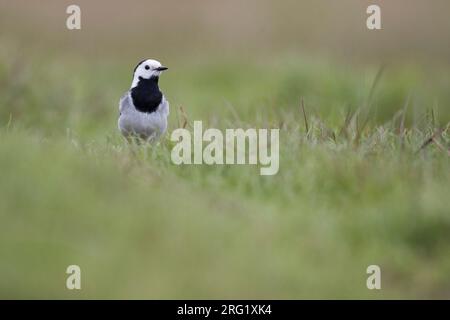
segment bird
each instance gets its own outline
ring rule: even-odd
[[[120,99],[119,106],[119,110],[118,127],[123,136],[129,139],[134,136],[149,142],[155,141],[166,132],[169,112],[169,103],[159,88],[158,84],[161,73],[169,68],[162,65],[159,61],[151,59],[146,59],[139,62],[134,69],[131,87]]]

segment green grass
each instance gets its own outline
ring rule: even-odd
[[[450,298],[450,216],[449,109],[450,102],[448,69],[428,69],[410,65],[386,66],[376,82],[379,66],[352,66],[312,59],[289,57],[281,64],[241,63],[237,60],[195,63],[178,60],[166,62],[172,69],[159,82],[171,103],[170,132],[184,120],[178,108],[183,105],[188,121],[204,120],[204,127],[230,128],[249,127],[280,127],[280,170],[276,176],[260,176],[256,166],[174,166],[170,160],[171,143],[167,136],[155,146],[128,144],[117,134],[118,99],[129,86],[133,61],[83,61],[63,56],[54,60],[24,60],[9,54],[0,59],[0,253],[0,298]],[[65,288],[65,268],[71,264],[80,265],[82,272],[82,291],[70,291]],[[366,269],[371,263],[382,267],[382,291],[369,291],[366,287]],[[308,133],[300,104],[304,98]],[[434,134],[435,140],[423,147],[424,142]]]

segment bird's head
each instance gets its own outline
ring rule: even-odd
[[[140,61],[134,70],[132,87],[135,87],[141,79],[158,79],[160,75],[163,71],[167,70],[168,68],[162,65],[159,61],[150,59]]]

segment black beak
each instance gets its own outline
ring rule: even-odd
[[[163,66],[157,68],[154,70],[159,71],[164,71],[168,69],[167,67]]]

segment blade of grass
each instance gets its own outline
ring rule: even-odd
[[[304,104],[304,100],[302,97],[301,102],[301,109],[303,114],[305,126],[305,132],[306,136],[308,136],[309,130],[309,126],[307,117]]]
[[[441,135],[442,131],[442,129],[437,129],[433,134],[433,135],[428,138],[422,143],[420,148],[418,149],[416,153],[420,152],[422,150],[432,143],[435,142],[436,138],[437,137]]]

